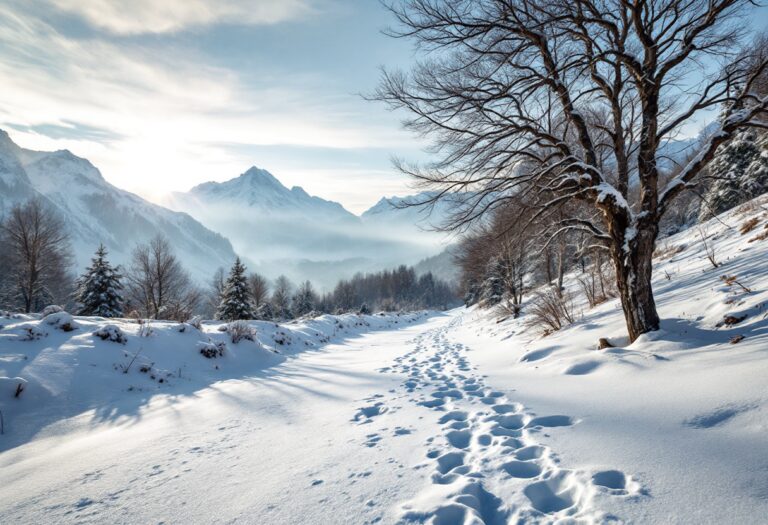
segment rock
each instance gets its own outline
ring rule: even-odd
[[[740,323],[746,319],[748,315],[736,316],[732,315],[728,315],[724,317],[723,323],[727,326],[732,326]]]
[[[615,346],[606,338],[600,338],[598,342],[598,350],[602,350],[608,348],[612,348]]]

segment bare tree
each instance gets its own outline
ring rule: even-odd
[[[248,282],[253,303],[256,308],[258,308],[263,304],[267,302],[269,294],[269,286],[267,281],[264,277],[257,273],[251,273],[248,278]]]
[[[225,289],[226,273],[225,269],[223,267],[219,267],[214,274],[210,282],[206,296],[206,312],[212,319],[221,302],[221,299]]]
[[[193,284],[188,274],[176,258],[168,241],[165,237],[158,235],[147,244],[137,245],[133,252],[132,261],[128,274],[129,289],[132,301],[140,307],[144,316],[156,319],[170,319],[182,321],[188,319],[198,305],[202,294]]]
[[[291,318],[291,310],[290,308],[293,285],[289,279],[286,276],[282,275],[275,280],[271,301],[275,315],[280,318],[287,319]]]
[[[590,207],[596,220],[570,215],[563,216],[553,236],[576,230],[591,235],[595,245],[607,250],[616,268],[616,281],[631,341],[660,326],[651,286],[653,251],[661,219],[679,194],[691,188],[717,148],[744,127],[766,127],[760,117],[768,107],[768,97],[758,95],[753,88],[768,64],[767,57],[737,51],[744,37],[742,18],[755,3],[749,0],[403,0],[390,7],[401,26],[392,35],[412,38],[431,55],[408,74],[385,71],[376,98],[411,113],[405,127],[432,138],[438,159],[428,166],[397,165],[434,192],[417,204],[432,205],[440,199],[461,197],[461,203],[447,228],[465,227],[515,194],[527,191],[546,198],[532,221],[565,203],[578,200]],[[707,109],[725,107],[718,130],[706,140],[699,151],[669,182],[661,183],[660,148]]]
[[[294,296],[293,295],[291,306],[293,315],[296,317],[300,317],[314,311],[319,299],[310,281],[306,280],[300,284]]]
[[[64,223],[51,209],[39,200],[33,199],[22,205],[15,206],[0,225],[0,233],[3,249],[3,270],[9,304],[19,305],[28,313],[65,298],[71,286],[72,278],[68,271],[72,260],[69,239]]]

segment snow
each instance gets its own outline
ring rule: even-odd
[[[600,203],[604,202],[609,198],[613,198],[616,206],[623,208],[628,211],[628,213],[632,214],[631,208],[622,194],[612,185],[606,182],[603,182],[593,187],[597,194],[596,202]]]
[[[768,354],[768,275],[765,270],[768,198],[727,213],[706,225],[721,267],[711,266],[695,228],[659,242],[654,285],[663,328],[629,345],[617,299],[591,309],[577,303],[577,322],[542,339],[522,318],[501,321],[488,310],[459,309],[443,314],[325,316],[282,325],[251,321],[255,340],[233,344],[225,323],[186,324],[75,317],[77,329],[66,333],[32,316],[0,319],[0,404],[6,428],[0,440],[0,522],[17,523],[459,523],[760,523],[768,513],[766,477],[768,470]],[[759,221],[752,231],[742,234],[738,228],[753,216]],[[615,348],[596,350],[600,337],[607,337]],[[39,339],[25,340],[29,327],[44,332]],[[18,398],[13,397],[19,377],[28,382]],[[128,339],[124,344],[108,340],[118,330]],[[575,288],[575,274],[566,283]]]

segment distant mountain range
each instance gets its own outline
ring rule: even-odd
[[[251,268],[273,278],[283,273],[295,281],[310,279],[321,288],[331,289],[340,278],[349,278],[357,272],[374,271],[402,264],[413,264],[444,250],[444,236],[420,230],[415,224],[423,218],[412,209],[395,208],[405,199],[396,197],[385,199],[359,217],[346,210],[341,204],[310,195],[300,187],[287,188],[268,171],[253,167],[238,177],[224,182],[205,182],[188,191],[171,194],[160,206],[110,184],[90,162],[67,151],[41,152],[20,148],[0,129],[0,218],[17,204],[32,198],[41,198],[56,210],[68,226],[78,273],[86,266],[99,243],[105,243],[114,263],[127,265],[134,246],[159,234],[166,236],[184,265],[198,282],[207,283],[218,267],[229,267],[237,254],[242,255]]]
[[[196,280],[208,280],[218,266],[229,266],[236,257],[232,246],[226,238],[208,229],[187,214],[173,211],[147,201],[136,195],[120,189],[108,183],[90,162],[67,151],[43,152],[22,149],[13,142],[5,131],[0,130],[0,217],[15,205],[31,198],[39,198],[53,207],[65,222],[72,242],[78,271],[85,267],[99,244],[105,243],[115,263],[126,264],[135,245],[148,240],[158,234],[166,236],[185,266]]]
[[[309,279],[328,290],[342,277],[350,277],[357,272],[373,271],[401,264],[414,264],[443,250],[445,235],[427,231],[416,224],[428,219],[443,220],[434,213],[428,216],[420,215],[415,208],[400,209],[396,206],[410,198],[386,197],[359,217],[346,210],[341,204],[310,195],[300,187],[288,188],[266,170],[253,167],[236,178],[223,182],[209,182],[196,186],[187,192],[179,192],[169,195],[163,203],[170,208],[188,213],[204,224],[228,237],[238,253],[244,256],[256,269],[270,276],[284,273],[294,280]]]

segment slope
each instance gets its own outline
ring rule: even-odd
[[[86,265],[99,243],[104,243],[108,248],[115,263],[127,264],[134,245],[161,234],[167,237],[184,265],[196,279],[206,282],[218,267],[230,265],[235,256],[228,240],[206,228],[187,214],[175,212],[154,204],[108,183],[91,163],[65,150],[53,152],[41,152],[25,150],[14,144],[5,132],[0,132],[0,194],[0,213],[32,197],[41,198],[54,207],[69,228],[78,271]]]

